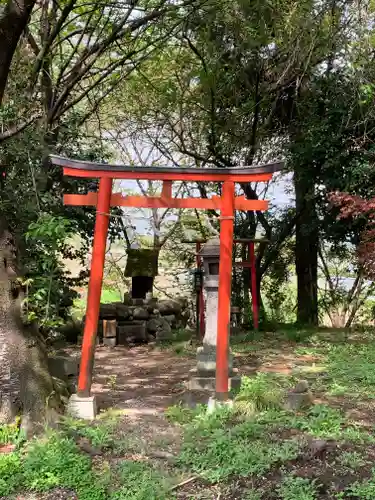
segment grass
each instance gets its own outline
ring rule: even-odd
[[[30,442],[20,451],[0,455],[0,498],[19,491],[44,492],[58,488],[66,488],[75,492],[79,500],[164,500],[171,484],[150,464],[124,460],[110,467],[104,458],[100,461],[100,465],[96,468],[89,455],[83,453],[73,438],[68,436],[66,432],[77,431],[77,426],[70,427],[65,421],[64,430],[58,431],[51,431],[41,437]],[[105,422],[103,432],[101,423],[95,426],[78,427],[79,432],[84,436],[92,438],[92,443],[108,445],[113,442],[114,436],[103,441],[103,435],[107,436],[108,427]]]
[[[154,500],[214,498],[241,498],[248,500],[312,500],[321,498],[344,499],[375,499],[375,473],[372,469],[375,434],[373,425],[354,421],[346,412],[347,406],[358,407],[358,403],[371,405],[375,394],[375,351],[370,333],[366,332],[363,343],[347,334],[344,341],[342,331],[329,342],[329,331],[311,333],[301,344],[289,338],[286,331],[258,341],[249,341],[249,336],[243,336],[234,347],[241,355],[255,354],[267,360],[288,348],[288,359],[294,356],[300,370],[291,375],[263,373],[244,378],[240,391],[234,395],[234,405],[217,408],[213,413],[208,413],[205,404],[190,408],[180,405],[170,407],[165,415],[171,426],[178,429],[181,443],[172,462],[156,461],[149,458],[149,442],[137,442],[133,427],[119,433],[118,426],[122,416],[117,412],[108,412],[93,423],[64,419],[58,430],[50,431],[28,443],[21,440],[18,423],[0,427],[0,444],[17,444],[13,452],[0,455],[0,497],[27,491],[38,493],[64,487],[75,492],[80,500]],[[303,411],[289,412],[284,409],[285,394],[298,380],[296,373],[308,374],[311,388],[321,401]],[[310,446],[315,439],[331,444],[323,457],[310,456]],[[102,452],[98,457],[92,457],[79,446],[81,438]],[[185,478],[197,478],[190,484],[172,489]],[[159,433],[160,443],[169,436]],[[143,433],[142,424],[136,432]]]
[[[315,481],[312,481],[306,478],[298,477],[291,475],[286,475],[282,480],[280,485],[277,489],[280,497],[284,500],[314,500],[317,498],[316,483]]]

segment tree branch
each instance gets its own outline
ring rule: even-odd
[[[43,115],[39,112],[33,114],[26,120],[16,125],[15,125],[4,132],[0,133],[0,143],[5,140],[15,136],[21,132],[25,129],[35,121],[41,117]]]

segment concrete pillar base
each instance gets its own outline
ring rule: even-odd
[[[224,407],[232,408],[233,406],[233,400],[229,399],[225,401],[220,401],[214,398],[215,397],[210,397],[207,406],[207,413],[210,414],[214,413],[216,409]]]
[[[111,347],[116,347],[117,343],[117,338],[115,337],[104,337],[103,340],[103,345]]]
[[[67,413],[74,418],[78,418],[86,420],[94,420],[97,414],[97,409],[96,400],[95,396],[85,397],[80,397],[76,394],[73,394],[69,399],[67,407]]]

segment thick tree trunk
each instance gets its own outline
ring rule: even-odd
[[[10,422],[19,414],[22,418],[23,424],[28,427],[30,423],[46,423],[58,404],[58,398],[54,390],[53,380],[48,371],[47,356],[43,340],[38,336],[38,331],[23,326],[21,318],[21,296],[16,282],[17,274],[16,270],[14,245],[11,235],[4,227],[0,231],[0,423]]]
[[[297,278],[297,322],[303,324],[318,325],[318,298],[317,294],[318,268],[318,250],[319,236],[315,202],[315,186],[314,179],[310,178],[302,166],[295,170],[294,178],[296,198],[296,211],[301,214],[296,223],[296,239],[295,262]]]
[[[0,105],[2,102],[12,60],[20,38],[27,25],[33,8],[35,4],[35,0],[7,0],[4,6],[0,6]]]

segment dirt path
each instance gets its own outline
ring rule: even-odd
[[[184,383],[188,378],[190,369],[194,367],[195,360],[174,355],[165,350],[159,350],[149,346],[142,346],[130,348],[119,346],[115,348],[99,347],[96,352],[95,359],[94,377],[92,389],[93,393],[97,395],[99,408],[105,409],[111,407],[122,409],[127,409],[144,414],[153,414],[161,412],[178,400],[180,394],[184,392]]]

